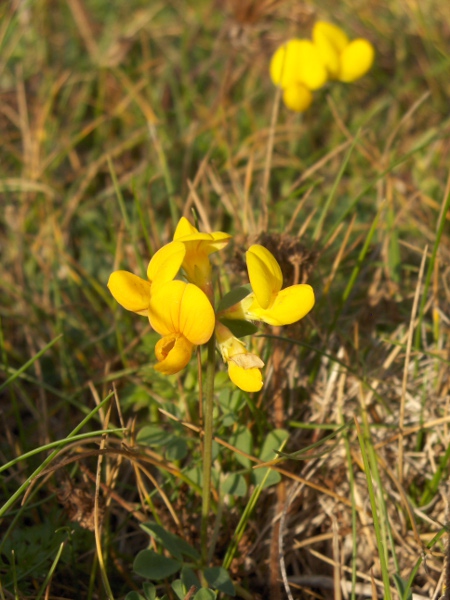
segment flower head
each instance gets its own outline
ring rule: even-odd
[[[148,281],[127,271],[121,270],[113,272],[110,277],[107,285],[111,293],[118,303],[128,310],[148,317],[148,313],[152,286],[165,283],[174,279],[180,268],[186,252],[184,245],[177,242],[171,242],[163,247],[155,253],[148,265],[147,273]]]
[[[252,292],[238,303],[223,312],[222,317],[236,319],[246,319],[264,322],[271,325],[278,326],[291,324],[303,318],[313,308],[315,301],[314,293],[311,286],[306,284],[298,284],[282,289],[283,279],[281,269],[274,256],[264,247],[260,245],[252,245],[246,253],[247,265]]]
[[[311,41],[303,39],[292,39],[278,48],[272,57],[270,64],[270,75],[273,83],[283,89],[283,101],[288,108],[297,112],[303,112],[309,107],[313,99],[311,91],[321,88],[327,81],[327,71],[318,50]]]
[[[235,337],[227,327],[217,320],[215,329],[217,342],[223,359],[228,365],[228,373],[230,378],[234,384],[244,391],[251,392],[257,392],[262,388],[263,384],[262,375],[260,370],[264,365],[263,361],[256,355],[249,352],[246,348],[245,344]]]
[[[285,89],[290,85],[296,83],[300,83],[310,90],[316,90],[322,87],[327,81],[327,72],[318,50],[314,44],[309,40],[303,39],[292,39],[279,47],[272,57],[270,65],[270,73],[273,83]]]
[[[339,80],[343,82],[352,82],[361,77],[369,70],[373,63],[375,52],[371,43],[367,40],[360,38],[350,41],[345,32],[336,25],[321,21],[315,23],[313,30],[313,41],[328,72],[330,78]]]
[[[210,254],[222,249],[226,246],[231,238],[231,235],[222,232],[204,233],[199,232],[185,217],[182,217],[177,226],[174,236],[174,242],[182,243],[185,248],[185,254],[182,266],[189,281],[196,284],[202,289],[209,293],[211,286],[211,264],[209,258]]]
[[[193,284],[176,280],[160,285],[152,292],[149,305],[149,319],[152,326],[163,338],[156,344],[155,351],[158,363],[154,368],[166,375],[177,373],[187,365],[191,357],[194,346],[206,343],[210,338],[214,330],[215,316],[211,303],[203,291]]]

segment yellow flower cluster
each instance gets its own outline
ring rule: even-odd
[[[350,41],[345,32],[336,25],[318,20],[314,26],[312,33],[312,40],[302,39],[291,39],[278,48],[272,57],[270,65],[270,75],[274,84],[282,88],[284,104],[290,109],[297,112],[303,112],[311,105],[313,98],[312,92],[320,88],[329,80],[338,80],[344,82],[352,82],[360,78],[371,68],[375,54],[373,46],[368,40],[361,38]]]
[[[158,362],[154,368],[166,375],[175,374],[184,368],[190,361],[194,347],[208,342],[215,331],[217,343],[231,380],[244,391],[259,391],[263,384],[261,369],[264,365],[261,359],[247,350],[245,344],[232,333],[233,324],[245,321],[261,321],[273,325],[286,325],[302,319],[312,308],[315,300],[312,288],[306,284],[299,284],[282,289],[283,280],[281,270],[274,256],[264,246],[252,245],[246,254],[251,290],[243,287],[231,292],[221,300],[218,311],[214,310],[214,298],[210,254],[224,248],[232,237],[224,232],[200,233],[184,216],[177,225],[173,241],[158,250],[149,262],[146,280],[124,270],[112,272],[108,282],[108,287],[114,298],[126,309],[141,315],[147,316],[153,329],[162,336],[155,346],[155,354]],[[174,279],[180,272],[184,274],[186,280]]]

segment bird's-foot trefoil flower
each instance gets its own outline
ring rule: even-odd
[[[327,80],[327,71],[318,50],[311,41],[303,39],[291,39],[276,50],[270,62],[270,75],[273,83],[281,88],[283,92],[283,101],[288,108],[297,112],[304,112],[311,104],[313,99],[312,92],[323,86]]]
[[[213,296],[212,289],[212,270],[209,255],[224,248],[228,243],[232,235],[223,232],[203,233],[199,232],[185,217],[182,217],[179,222],[175,231],[174,238],[174,242],[181,243],[185,246],[185,254],[182,265],[184,271],[188,280],[202,289],[212,301]]]
[[[264,366],[264,362],[256,355],[248,351],[244,343],[234,336],[230,330],[217,320],[215,330],[217,343],[224,362],[228,364],[228,373],[230,378],[236,386],[244,391],[251,392],[257,392],[262,388],[263,384],[262,375],[260,369]]]
[[[304,112],[311,104],[313,100],[312,92],[320,88],[329,80],[338,80],[344,82],[352,82],[363,76],[372,66],[375,54],[374,47],[368,40],[361,38],[350,40],[344,31],[336,25],[318,20],[314,26],[312,34],[312,41],[304,39],[292,39],[279,46],[271,58],[269,70],[272,82],[281,88],[283,101],[288,108],[297,112]]]
[[[373,64],[375,53],[373,46],[367,39],[359,38],[351,41],[343,30],[334,24],[321,21],[315,23],[312,34],[313,41],[328,72],[329,78],[345,82],[353,82],[366,74]]]
[[[279,86],[283,89],[294,83],[301,83],[310,90],[316,90],[322,87],[326,82],[328,78],[326,69],[320,54],[316,47],[310,40],[302,39],[291,39],[283,44],[277,49],[272,57],[270,65],[270,72],[271,78],[274,84]]]
[[[128,310],[147,317],[150,301],[152,287],[173,280],[180,268],[184,258],[186,250],[183,244],[176,242],[171,242],[160,249],[156,252],[150,261],[147,270],[147,280],[127,271],[121,270],[113,272],[110,277],[107,285],[112,295],[118,303]]]
[[[175,374],[185,367],[190,360],[194,347],[208,342],[214,330],[215,322],[215,315],[211,304],[205,293],[197,285],[175,280],[158,286],[152,292],[149,305],[149,319],[152,326],[163,338],[156,343],[155,352],[158,363],[154,368],[166,375]]]
[[[247,265],[252,292],[240,301],[225,311],[220,316],[231,319],[242,319],[260,321],[276,326],[292,324],[307,315],[314,305],[315,299],[312,287],[307,284],[298,284],[282,289],[283,279],[280,266],[271,252],[261,245],[252,245],[246,253]]]

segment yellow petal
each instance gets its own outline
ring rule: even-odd
[[[303,318],[313,308],[315,301],[314,293],[311,286],[306,284],[298,284],[284,289],[278,293],[273,304],[266,310],[259,306],[257,302],[253,303],[248,312],[250,317],[256,320],[260,320],[270,325],[279,326],[291,324]]]
[[[302,39],[294,39],[287,42],[278,48],[271,59],[270,68],[270,75],[274,84],[279,86],[283,89],[295,83],[303,83],[308,89],[313,90],[318,89],[324,85],[327,79],[327,72],[324,64],[321,58],[319,51],[311,41]]]
[[[259,304],[263,309],[268,308],[281,288],[283,280],[280,267],[273,255],[264,247],[260,245],[252,245],[246,253],[246,259],[250,282],[254,293]]]
[[[232,361],[228,362],[228,373],[231,380],[235,385],[244,391],[251,392],[256,392],[262,389],[263,381],[261,371],[257,368],[253,368],[245,369],[239,366]]]
[[[292,83],[285,88],[283,92],[283,100],[286,107],[295,112],[303,112],[308,109],[312,102],[313,98],[311,91],[307,87],[300,83]]]
[[[321,57],[331,77],[335,79],[338,78],[340,69],[340,55],[349,42],[348,38],[344,31],[335,25],[330,23],[320,21],[315,24],[312,32],[314,43],[318,49]]]
[[[182,302],[180,314],[180,329],[185,337],[194,344],[198,345],[206,343],[211,337],[214,330],[215,322],[215,315],[214,310],[209,300],[204,292],[195,285],[188,283],[186,287]]]
[[[363,76],[371,67],[374,60],[375,52],[371,43],[364,39],[360,38],[351,42],[344,50],[341,55],[341,68],[339,76],[339,80],[345,82],[352,82]]]
[[[314,42],[316,42],[316,37],[327,38],[332,45],[333,45],[337,52],[341,53],[349,43],[349,39],[345,32],[341,28],[334,24],[322,21],[318,21],[314,24],[312,35]]]
[[[174,236],[174,240],[184,245],[186,252],[182,265],[188,280],[207,292],[212,294],[211,270],[212,271],[209,255],[225,247],[231,238],[231,235],[223,232],[203,233],[199,232],[186,218],[182,217],[177,226]]]
[[[152,292],[149,309],[149,317],[152,327],[159,333],[164,336],[171,334],[183,334],[192,344],[199,345],[205,343],[209,340],[214,330],[215,318],[214,311],[206,295],[196,285],[175,280],[157,287]]]
[[[171,334],[158,341],[155,347],[155,352],[158,362],[153,368],[166,375],[175,374],[187,366],[191,358],[194,345],[189,342],[184,336],[180,335]]]
[[[292,39],[285,43],[276,50],[271,60],[269,69],[272,82],[283,89],[289,85],[298,82],[298,66],[299,56],[301,52],[301,40],[297,39]]]
[[[311,90],[316,90],[323,86],[326,82],[328,77],[326,68],[319,51],[311,41],[307,40],[301,40],[302,42],[301,51],[298,58],[299,62],[299,76],[298,81],[302,83]]]
[[[120,270],[112,273],[107,284],[111,293],[118,303],[122,305],[125,309],[141,314],[147,315],[150,299],[151,283],[127,271]]]
[[[147,273],[148,279],[153,282],[164,283],[173,280],[180,268],[186,252],[184,245],[178,242],[171,242],[158,250],[152,258],[148,266]]]
[[[174,235],[174,241],[181,237],[193,234],[198,233],[198,231],[185,217],[181,217],[181,218],[177,225]]]
[[[205,252],[208,254],[223,249],[228,243],[232,236],[229,234],[222,232],[203,233],[198,231],[186,218],[182,217],[178,224],[174,234],[174,241],[185,243],[188,251],[198,251]]]

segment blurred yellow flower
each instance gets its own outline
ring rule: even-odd
[[[231,380],[234,384],[244,391],[251,392],[257,392],[262,388],[263,384],[262,374],[260,370],[264,365],[263,361],[256,355],[249,352],[246,348],[245,344],[235,337],[227,327],[217,320],[215,330],[217,343],[223,359],[228,364],[228,373]]]
[[[223,232],[203,233],[199,232],[185,217],[182,217],[179,222],[175,231],[174,238],[174,242],[182,243],[185,248],[185,254],[182,266],[189,281],[197,285],[207,293],[211,299],[211,264],[209,258],[210,254],[222,249],[226,246],[231,238],[231,235]]]
[[[206,343],[214,332],[215,316],[211,303],[203,291],[193,284],[175,280],[156,287],[152,292],[149,304],[149,319],[152,326],[163,338],[156,343],[155,351],[158,362],[155,369],[166,375],[177,373],[187,365],[191,357],[194,346]]]
[[[186,252],[184,245],[177,242],[171,242],[163,247],[155,253],[149,263],[147,271],[147,275],[148,281],[127,271],[121,270],[113,272],[110,277],[107,285],[111,293],[118,303],[126,309],[147,317],[150,300],[152,285],[165,283],[172,280],[177,274],[180,268]]]
[[[327,71],[318,50],[311,41],[303,39],[292,39],[285,43],[277,49],[272,57],[269,70],[272,82],[283,89],[283,101],[288,108],[297,112],[303,112],[311,105],[313,98],[311,91],[321,88],[327,81]]]
[[[321,21],[315,23],[312,34],[314,43],[327,70],[330,78],[339,80],[343,82],[352,82],[361,77],[371,68],[374,60],[375,52],[371,43],[367,40],[360,38],[350,41],[344,31],[336,25]]]
[[[318,50],[314,44],[309,40],[303,39],[292,39],[280,46],[276,51],[272,57],[270,65],[270,72],[271,78],[274,84],[279,86],[283,89],[294,83],[300,83],[310,90],[316,90],[323,86],[327,80],[327,72]]]
[[[251,285],[253,292],[241,301],[243,311],[247,319],[262,321],[271,325],[279,326],[291,324],[303,318],[312,308],[315,302],[314,292],[311,286],[307,284],[299,284],[288,287],[282,290],[283,279],[280,267],[274,256],[264,247],[260,245],[252,245],[246,253],[247,266]]]

